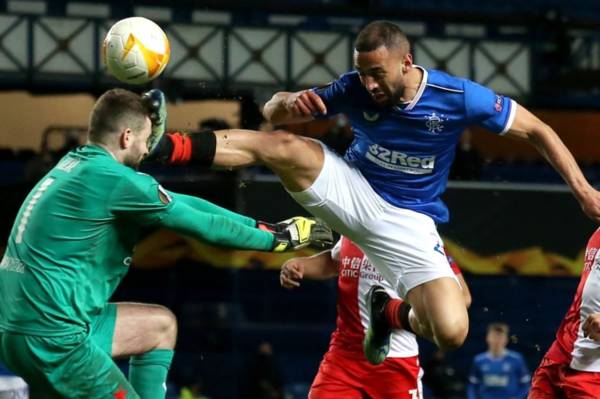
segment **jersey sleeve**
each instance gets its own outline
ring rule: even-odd
[[[465,81],[464,90],[465,112],[467,119],[471,125],[476,125],[498,134],[504,134],[511,128],[516,112],[517,104],[514,100],[496,93],[490,89],[477,83],[468,80]]]
[[[113,214],[124,216],[133,220],[140,225],[151,225],[157,223],[170,213],[174,203],[174,200],[155,179],[147,174],[133,172],[121,177],[114,187],[109,200],[108,208]]]
[[[528,368],[524,359],[519,353],[517,359],[517,375],[519,387],[518,392],[515,398],[522,399],[526,399],[530,388],[531,377]]]
[[[204,212],[223,216],[250,227],[256,227],[256,220],[252,218],[242,215],[221,207],[201,198],[168,191],[169,195],[176,200],[181,201],[195,209]]]
[[[342,108],[343,104],[348,102],[349,88],[349,83],[347,77],[344,75],[336,80],[324,86],[316,87],[312,89],[324,102],[327,109],[327,114],[323,115],[317,115],[316,118],[327,118],[342,112]]]
[[[480,370],[479,364],[476,357],[473,362],[471,366],[468,378],[469,383],[474,384],[479,384],[481,383],[481,379]]]
[[[275,236],[270,232],[246,225],[224,215],[212,213],[203,212],[194,208],[182,201],[177,201],[173,206],[172,212],[160,221],[160,226],[173,230],[181,234],[185,235],[220,246],[242,249],[251,249],[265,251],[272,251]]]

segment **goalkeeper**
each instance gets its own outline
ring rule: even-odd
[[[164,98],[158,90],[141,95],[115,88],[101,96],[91,112],[87,144],[70,152],[35,186],[22,205],[11,232],[6,252],[0,264],[0,361],[27,381],[33,398],[135,398],[152,399],[165,397],[166,378],[173,356],[177,330],[176,318],[168,309],[155,305],[107,302],[128,269],[136,242],[146,233],[160,227],[223,246],[266,251],[293,250],[308,244],[324,245],[331,241],[331,231],[317,221],[305,218],[294,218],[276,225],[260,224],[253,219],[231,212],[201,199],[166,191],[152,177],[135,170],[163,133],[166,116]],[[130,357],[129,380],[123,375],[111,358]]]

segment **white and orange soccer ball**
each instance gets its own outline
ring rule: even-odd
[[[117,22],[110,28],[103,42],[102,55],[109,72],[122,82],[133,84],[143,84],[159,76],[166,66],[170,57],[170,44],[165,32],[154,22],[146,18],[140,17],[130,17]]]

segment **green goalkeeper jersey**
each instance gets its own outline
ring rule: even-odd
[[[0,331],[9,331],[33,335],[56,336],[81,332],[88,328],[91,317],[101,311],[129,268],[135,244],[142,234],[157,226],[164,226],[194,237],[235,247],[269,250],[273,244],[273,234],[251,228],[255,220],[235,214],[238,219],[198,211],[162,188],[155,179],[117,162],[109,153],[99,146],[87,145],[70,152],[34,187],[20,208],[10,235],[6,252],[0,264]]]

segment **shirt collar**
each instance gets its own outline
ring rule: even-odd
[[[395,106],[396,109],[403,111],[408,111],[412,110],[420,99],[426,87],[428,78],[428,71],[424,68],[420,66],[415,64],[414,67],[420,69],[423,74],[422,79],[416,94],[410,102],[405,107]]]

